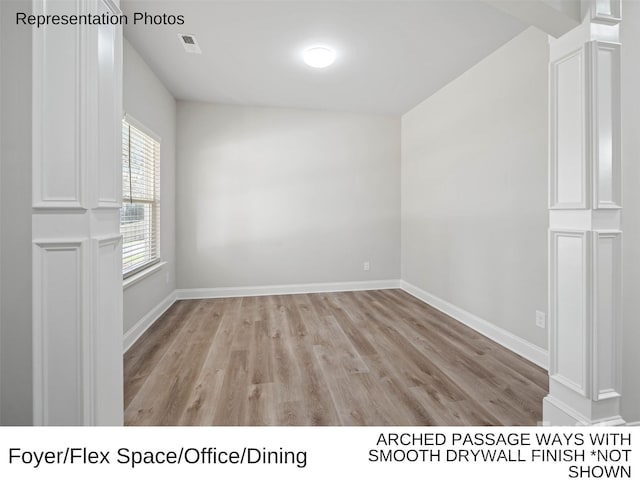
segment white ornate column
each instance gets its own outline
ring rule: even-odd
[[[620,54],[619,31],[621,16],[620,0],[583,0],[583,24],[550,43],[550,79],[549,290],[550,361],[549,370],[550,393],[544,400],[544,423],[555,425],[623,424],[620,414],[621,380],[621,288],[622,270],[620,94]]]
[[[123,397],[122,368],[122,300],[121,239],[119,229],[119,211],[121,192],[121,93],[122,35],[121,26],[75,26],[48,25],[33,29],[33,353],[34,424],[39,425],[121,425]],[[34,14],[120,14],[118,4],[111,0],[34,0]]]

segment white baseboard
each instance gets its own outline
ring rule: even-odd
[[[346,282],[328,283],[299,284],[295,285],[282,285],[247,287],[209,288],[181,289],[176,291],[177,299],[188,299],[221,298],[255,296],[318,293],[389,289],[400,288],[401,280],[380,280],[378,281]]]
[[[149,312],[124,334],[123,343],[123,349],[125,353],[159,317],[160,318],[176,300],[189,299],[221,298],[289,294],[312,293],[321,293],[366,290],[374,290],[400,288],[400,280],[381,280],[379,281],[324,283],[247,287],[213,288],[181,289],[176,290],[167,296],[162,302]]]
[[[155,307],[150,311],[131,328],[124,334],[123,341],[123,351],[126,352],[158,318],[167,311],[176,300],[176,291],[173,291]]]
[[[161,303],[148,313],[128,331],[124,335],[124,351],[126,352],[135,342],[176,300],[187,299],[221,298],[255,296],[337,292],[388,289],[400,288],[415,297],[439,310],[543,368],[548,369],[548,352],[541,348],[469,312],[447,302],[407,282],[395,279],[374,281],[326,283],[245,287],[211,288],[181,289],[176,290],[167,296]]]
[[[431,294],[405,281],[401,281],[401,288],[408,293],[417,298],[493,340],[512,351],[545,369],[548,369],[548,352],[541,348],[483,319],[469,312]]]

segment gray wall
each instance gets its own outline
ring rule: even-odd
[[[535,310],[547,311],[547,76],[548,48],[547,35],[531,27],[402,117],[402,278],[414,286],[468,311],[546,350],[547,331],[535,326]]]
[[[178,288],[259,286],[327,282],[362,281],[399,278],[400,124],[398,117],[341,113],[296,109],[226,106],[201,103],[178,102],[178,114],[177,229]],[[371,262],[371,271],[363,271],[363,261]]]
[[[622,97],[623,173],[624,177],[623,194],[623,219],[624,251],[623,268],[624,272],[623,287],[623,308],[624,324],[622,406],[622,416],[627,422],[640,421],[640,376],[637,371],[640,364],[640,300],[639,290],[640,286],[640,93],[638,89],[640,84],[640,2],[626,0],[623,4],[623,22],[621,30],[622,52]]]
[[[175,270],[176,266],[175,251],[175,151],[176,103],[173,97],[129,43],[124,40],[124,77],[123,81],[124,111],[161,137],[161,258],[168,262],[162,269],[128,288],[124,292],[124,332],[128,331],[145,315],[156,306],[175,289]]]
[[[0,215],[2,238],[0,245],[0,396],[0,425],[32,425],[32,371],[31,250],[31,59],[31,29],[17,27],[14,20],[16,11],[30,11],[30,2],[2,0],[0,4],[2,23],[0,31],[1,85],[1,114]]]

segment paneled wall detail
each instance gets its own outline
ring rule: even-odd
[[[93,371],[92,378],[101,380],[94,381],[92,387],[94,411],[92,413],[92,424],[99,425],[111,425],[118,424],[122,421],[123,401],[122,391],[123,379],[121,371],[113,371],[114,352],[122,350],[123,335],[122,328],[113,328],[113,321],[122,317],[122,281],[114,282],[114,278],[120,279],[122,274],[121,266],[122,248],[121,235],[93,239],[94,279],[92,284],[94,301],[92,316],[93,341],[92,348],[93,354],[92,363]],[[101,378],[104,372],[111,372],[109,376]],[[121,356],[117,355],[116,361],[120,364]]]
[[[544,422],[560,425],[591,424],[624,424],[620,415],[621,351],[621,290],[622,268],[621,194],[620,75],[620,47],[619,41],[620,2],[613,0],[594,0],[583,4],[590,9],[583,24],[550,44],[550,189],[549,281],[550,370],[550,392],[544,402]]]
[[[589,252],[590,242],[586,231],[551,231],[550,254],[551,266],[550,289],[551,294],[550,327],[550,343],[553,347],[550,352],[549,375],[573,390],[584,395],[588,388],[588,367],[586,360],[589,337],[589,292],[588,288],[589,272]],[[569,346],[572,348],[557,348],[560,346]]]
[[[621,320],[622,264],[622,233],[618,231],[594,231],[593,236],[593,266],[594,270],[592,335],[593,341],[593,356],[592,360],[593,376],[593,384],[592,399],[596,401],[620,396],[621,372],[621,361],[620,357],[622,341]]]
[[[587,195],[588,171],[585,152],[585,128],[584,113],[585,109],[584,74],[584,49],[580,48],[551,63],[551,71],[550,148],[551,163],[550,176],[550,207],[556,209],[579,208],[587,208]]]
[[[33,276],[34,282],[33,287],[34,389],[34,424],[39,425],[73,425],[82,423],[84,406],[83,349],[83,320],[85,316],[86,298],[83,275],[86,264],[86,240],[69,240],[52,243],[46,242],[37,242],[34,246]]]
[[[598,209],[609,208],[621,208],[621,156],[620,147],[621,143],[620,128],[620,45],[608,42],[593,41],[587,44],[589,66],[588,73],[590,100],[590,153],[593,170],[593,207]]]
[[[33,264],[34,424],[39,425],[118,425],[122,423],[122,284],[119,221],[121,155],[120,151],[122,31],[120,26],[79,26],[73,29],[47,25],[34,30],[33,122]],[[33,13],[60,14],[120,14],[117,4],[110,0],[78,0],[63,2],[52,0],[35,0]]]
[[[103,208],[119,208],[120,204],[122,183],[122,174],[121,163],[112,160],[121,158],[122,152],[121,144],[122,90],[121,85],[113,79],[122,79],[122,39],[119,29],[102,25],[98,27],[97,42],[98,60],[97,81],[97,120],[99,125],[110,125],[99,134],[97,144],[98,168],[95,169],[98,195],[97,206]],[[110,2],[99,2],[99,14],[113,11]]]
[[[33,38],[33,114],[33,208],[86,208],[82,188],[83,169],[81,155],[84,133],[81,92],[81,71],[84,67],[82,56],[84,29],[47,27],[36,29]],[[61,14],[76,15],[82,13],[81,5],[76,2],[58,2],[54,9],[50,7],[51,1],[42,0],[34,2],[34,15],[49,13],[53,10]],[[57,52],[66,52],[62,56]]]

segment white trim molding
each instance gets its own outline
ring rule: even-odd
[[[149,276],[157,272],[169,263],[166,261],[160,261],[123,280],[123,291],[138,283]]]
[[[54,209],[86,210],[85,187],[83,180],[84,170],[82,154],[86,144],[86,126],[83,121],[85,116],[81,73],[86,66],[83,46],[85,29],[38,28],[33,30],[33,172],[33,208]],[[53,10],[57,14],[81,14],[81,4],[76,2],[59,2]],[[38,0],[33,3],[34,14],[50,13],[51,0]],[[62,50],[65,55],[57,55]]]
[[[120,176],[121,164],[118,148],[121,129],[121,96],[122,25],[80,26],[70,29],[46,25],[33,30],[32,167],[32,197],[31,236],[33,244],[33,418],[36,425],[123,425],[122,336],[122,303],[121,240],[119,229]],[[60,2],[53,0],[33,0],[33,12],[53,15],[106,13],[118,1],[79,0]],[[62,231],[69,238],[58,238]]]
[[[591,306],[592,316],[592,353],[591,357],[592,387],[591,398],[596,401],[619,397],[622,390],[622,318],[621,314],[622,298],[622,231],[604,231],[592,231],[592,262],[593,276]]]
[[[118,425],[122,423],[121,413],[124,409],[122,392],[120,386],[124,384],[123,379],[121,350],[122,336],[123,295],[119,280],[121,274],[122,238],[119,234],[99,236],[92,239],[92,255],[93,264],[91,269],[92,307],[88,331],[85,337],[85,345],[91,345],[88,366],[91,370],[91,379],[87,393],[89,397],[87,416],[89,425]]]
[[[622,205],[621,178],[621,115],[620,44],[612,42],[592,41],[586,44],[587,53],[586,60],[587,90],[591,96],[588,103],[588,147],[592,168],[592,209],[620,209]]]
[[[621,21],[621,0],[590,0],[591,21],[595,23],[599,23],[607,25],[618,25]]]
[[[581,209],[588,208],[588,184],[590,172],[586,164],[587,158],[584,144],[585,135],[585,87],[584,83],[585,55],[584,48],[580,47],[550,63],[550,99],[549,148],[549,209]]]
[[[99,59],[91,64],[96,82],[92,85],[94,98],[89,112],[98,123],[113,128],[103,128],[98,135],[94,135],[92,145],[97,164],[93,171],[92,183],[98,186],[89,192],[94,196],[91,200],[96,209],[117,209],[121,208],[122,184],[122,161],[113,162],[112,158],[122,158],[122,85],[113,80],[122,78],[122,61],[115,61],[122,58],[122,30],[105,24],[97,27],[98,35],[90,35],[89,40],[94,43],[93,48],[100,52]],[[95,6],[99,15],[123,15],[118,6],[113,0],[101,0]]]
[[[589,281],[591,268],[589,253],[591,239],[584,230],[549,230],[549,345],[550,349],[549,376],[584,396],[589,389],[589,373],[586,366],[590,336],[589,322],[591,318]]]
[[[176,302],[176,291],[173,291],[155,307],[145,315],[131,328],[124,334],[123,341],[123,352],[127,352],[136,341]]]
[[[178,300],[188,299],[225,298],[276,295],[284,295],[310,293],[321,293],[372,290],[391,289],[401,288],[401,282],[398,278],[394,280],[386,280],[358,282],[315,283],[311,284],[283,285],[245,287],[209,288],[185,289],[179,289],[172,292],[154,308],[145,315],[130,329],[124,334],[123,343],[123,352],[128,351],[135,342]]]
[[[340,292],[353,291],[391,289],[401,288],[401,282],[398,278],[394,280],[362,281],[327,283],[298,284],[246,287],[201,288],[189,289],[179,289],[176,291],[177,299],[229,298],[230,297],[238,297],[316,293]]]
[[[310,293],[324,293],[392,289],[401,289],[413,296],[491,339],[508,349],[547,370],[548,360],[547,351],[475,315],[449,303],[403,280],[393,279],[373,281],[300,284],[242,287],[178,289],[171,293],[157,306],[149,312],[124,334],[123,351],[128,351],[131,347],[177,300],[242,297],[276,295],[288,295]]]
[[[548,362],[548,352],[540,347],[529,342],[516,335],[493,324],[488,321],[477,316],[413,285],[405,281],[401,281],[401,288],[406,292],[437,309],[456,320],[464,324],[496,342],[515,353],[543,368],[547,370]]]
[[[558,39],[550,41],[550,158],[549,267],[549,323],[550,341],[549,394],[543,401],[543,422],[555,425],[621,425],[625,423],[620,414],[622,396],[621,389],[622,349],[621,325],[622,239],[621,96],[620,0],[587,0],[582,3],[586,9],[582,25]],[[568,62],[567,52],[577,52],[582,61]]]
[[[56,241],[37,241],[33,243],[33,415],[34,425],[82,425],[85,420],[86,399],[84,393],[88,381],[85,356],[87,352],[83,347],[87,326],[84,322],[87,306],[86,272],[88,239],[67,239]]]
[[[115,0],[102,0],[103,4],[110,10],[112,15],[122,16],[124,14],[123,13],[119,6],[119,0],[113,1]]]

